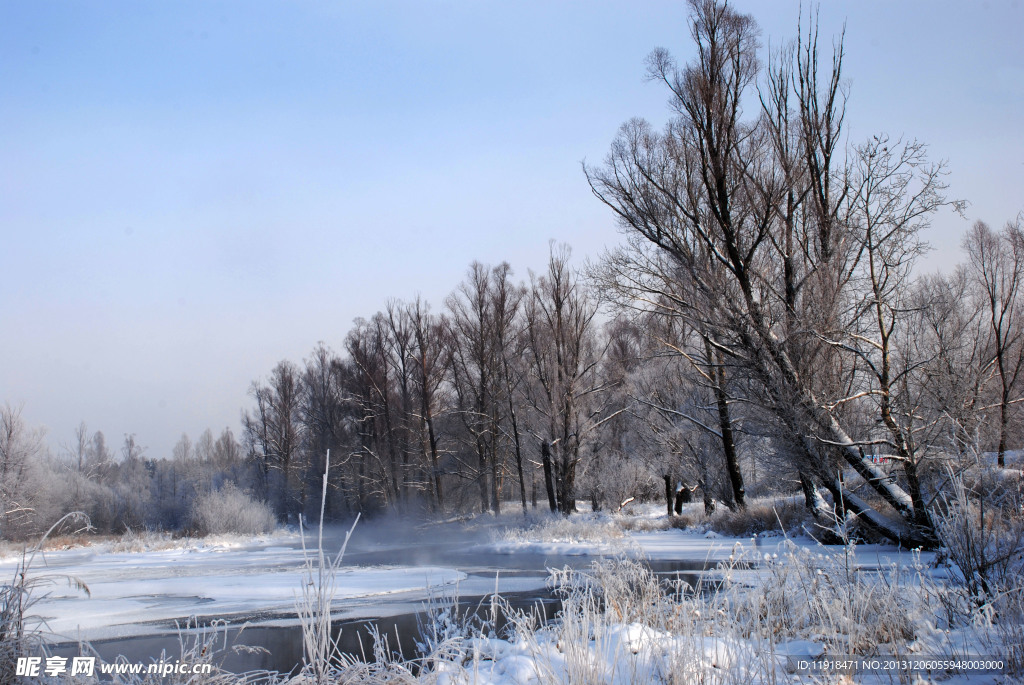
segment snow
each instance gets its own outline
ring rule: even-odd
[[[781,635],[770,644],[758,644],[754,637],[742,638],[738,633],[716,634],[675,634],[641,623],[599,621],[584,629],[580,638],[566,642],[552,626],[530,634],[503,639],[478,637],[464,641],[461,659],[437,664],[438,684],[525,685],[554,682],[600,682],[614,685],[643,682],[675,682],[680,673],[701,674],[710,679],[723,678],[728,682],[803,682],[813,676],[795,671],[795,663],[825,656],[831,650],[820,639],[787,639]],[[610,552],[661,561],[703,562],[713,572],[719,562],[781,563],[786,555],[820,559],[822,568],[836,561],[867,572],[878,570],[891,575],[900,568],[926,574],[939,581],[946,573],[935,565],[934,553],[910,552],[886,545],[861,545],[848,548],[822,546],[809,537],[792,538],[771,534],[739,539],[690,530],[672,530],[632,533],[623,540],[599,541],[575,540],[529,540],[518,534],[479,547],[494,552],[601,556]],[[961,645],[961,654],[983,655],[992,650],[979,640],[977,629],[964,629],[962,633],[919,624],[916,641],[901,648],[917,655],[948,655],[950,643]],[[940,675],[947,682],[1000,682],[994,675]],[[858,673],[850,682],[889,682],[895,673]],[[742,564],[729,566],[729,576],[743,576],[755,583],[759,572]]]
[[[444,663],[436,670],[442,674],[437,682],[452,685],[467,683],[478,685],[530,685],[553,682],[599,682],[611,685],[628,685],[671,681],[670,674],[712,672],[741,674],[750,682],[761,682],[763,667],[758,651],[749,642],[726,637],[703,636],[682,638],[638,623],[609,625],[586,644],[562,645],[546,634],[536,643],[512,642],[491,638],[468,639],[464,645],[468,658],[465,664]],[[778,667],[784,669],[790,657],[814,657],[822,654],[822,645],[805,640],[776,645],[775,655]]]
[[[533,541],[501,540],[478,546],[482,550],[506,554],[531,553],[543,555],[602,556],[621,554],[658,561],[682,560],[707,563],[711,568],[717,563],[739,558],[750,559],[761,558],[764,554],[779,555],[790,542],[798,547],[817,551],[830,549],[807,537],[788,538],[780,535],[765,535],[749,538],[730,538],[711,532],[700,532],[691,530],[669,529],[670,530],[630,533],[625,539],[599,542]],[[918,560],[927,565],[934,561],[934,553],[921,553],[917,558],[910,552],[888,545],[856,545],[851,561],[859,568],[880,568],[914,563]]]
[[[96,639],[116,636],[166,632],[175,620],[191,617],[257,616],[267,617],[294,613],[295,598],[302,585],[302,553],[289,538],[273,538],[256,542],[231,539],[142,552],[116,552],[102,549],[82,548],[51,552],[36,560],[31,575],[52,581],[30,612],[45,620],[49,632],[71,639]],[[662,531],[634,533],[620,540],[579,542],[497,541],[475,547],[481,550],[506,554],[529,553],[541,555],[600,556],[618,553],[658,560],[684,560],[711,565],[734,558],[752,559],[781,552],[786,539],[779,537],[737,539],[673,529]],[[411,593],[420,599],[457,587],[463,595],[483,594],[495,591],[495,578],[470,577],[457,569],[431,565],[411,567],[344,568],[337,579],[337,599],[344,600]],[[857,547],[852,562],[861,569],[911,563],[912,556],[889,546],[867,545]],[[510,592],[540,588],[545,578],[538,576],[502,578],[497,591]],[[13,577],[18,559],[9,558],[0,563],[0,575]],[[812,539],[796,539],[796,545],[813,549],[818,546]],[[88,595],[66,579],[77,579],[89,589]],[[928,564],[930,554],[920,560]]]
[[[482,551],[488,551],[507,555],[528,553],[538,555],[565,556],[601,556],[623,551],[622,547],[609,543],[558,541],[545,542],[527,541],[496,541],[492,543],[476,546]]]
[[[229,538],[137,552],[116,551],[112,548],[79,548],[46,553],[45,566],[38,559],[31,575],[54,580],[30,612],[45,619],[48,630],[66,639],[94,640],[125,635],[161,634],[190,616],[202,618],[225,617],[271,622],[292,619],[303,581],[303,556],[295,536],[254,540]],[[738,682],[766,682],[765,668],[774,658],[775,679],[801,678],[791,670],[792,659],[820,657],[826,650],[816,634],[807,639],[778,639],[766,658],[764,646],[732,634],[675,634],[636,622],[601,622],[571,644],[562,644],[555,629],[543,628],[527,637],[465,637],[460,659],[435,663],[438,684],[520,685],[547,682],[659,683],[670,672],[727,672]],[[586,556],[619,554],[658,561],[688,562],[713,569],[721,561],[773,562],[796,549],[822,557],[847,554],[844,548],[826,548],[811,539],[769,535],[738,539],[691,530],[667,530],[631,533],[616,539],[534,539],[522,534],[481,545],[468,538],[463,548],[489,553]],[[337,578],[336,608],[343,610],[357,603],[364,609],[388,602],[414,612],[425,598],[448,594],[470,595],[540,588],[544,578],[536,574],[496,578],[441,565],[343,567]],[[935,555],[912,553],[882,545],[854,546],[847,559],[850,565],[865,570],[913,566],[939,578],[945,572],[932,568]],[[914,649],[919,654],[941,654],[952,641],[962,642],[965,654],[989,654],[974,632],[961,637],[930,625],[919,625]],[[71,576],[89,587],[89,597],[62,579]],[[757,574],[738,564],[728,573],[755,579]],[[0,574],[14,574],[16,560],[0,561]],[[375,538],[372,547],[384,544],[382,538]]]
[[[233,542],[141,552],[111,552],[83,548],[47,553],[44,560],[38,556],[29,576],[48,581],[28,613],[45,621],[45,630],[54,634],[52,639],[97,639],[116,636],[166,632],[182,619],[267,614],[292,614],[303,582],[301,549],[279,545],[257,546]],[[414,593],[422,597],[466,579],[466,574],[453,569],[434,566],[343,568],[337,577],[337,600]],[[13,577],[17,561],[8,560],[0,565],[2,577]],[[67,579],[72,578],[88,587],[87,594]]]

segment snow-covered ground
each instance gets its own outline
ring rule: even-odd
[[[537,685],[548,683],[589,682],[622,685],[637,683],[917,682],[972,683],[1005,683],[1001,668],[985,672],[976,667],[994,659],[1008,659],[1002,634],[994,624],[943,624],[942,588],[950,580],[933,553],[906,552],[887,545],[822,546],[810,538],[764,535],[751,538],[730,538],[707,532],[674,530],[632,533],[609,542],[579,539],[560,524],[536,527],[537,540],[518,532],[490,546],[505,553],[603,554],[608,551],[652,560],[705,560],[714,583],[695,595],[666,599],[657,579],[639,567],[615,561],[572,578],[561,623],[501,637],[483,635],[462,642],[460,658],[437,664],[438,684]],[[846,663],[851,656],[862,670],[851,678],[805,668],[808,664]],[[966,663],[966,670],[928,664]]]
[[[478,549],[505,554],[529,553],[541,555],[592,556],[622,555],[658,561],[672,561],[705,562],[708,568],[731,558],[752,561],[763,559],[765,555],[778,555],[780,551],[793,545],[799,548],[821,552],[830,550],[834,553],[844,548],[823,546],[806,535],[788,537],[776,532],[750,537],[730,537],[706,530],[668,528],[664,530],[622,532],[613,524],[608,524],[609,516],[583,514],[575,519],[559,519],[522,531],[512,530],[499,539],[477,546]],[[850,561],[857,567],[868,569],[914,564],[934,565],[935,553],[914,554],[891,545],[863,544],[851,547]],[[644,511],[643,518],[663,519],[664,515]]]

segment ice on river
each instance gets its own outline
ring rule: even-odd
[[[303,552],[297,545],[272,543],[204,544],[177,549],[153,550],[142,552],[114,552],[83,548],[51,552],[37,556],[30,569],[30,577],[46,581],[35,589],[28,615],[43,619],[50,639],[93,640],[109,637],[167,632],[168,626],[192,615],[197,617],[294,615],[296,598],[301,592],[303,580]],[[407,593],[424,597],[460,582],[467,575],[454,569],[435,566],[346,567],[337,575],[335,599],[341,600]],[[0,574],[5,578],[13,578],[18,561],[8,558],[0,562]],[[73,578],[87,586],[88,594],[67,579]]]
[[[44,619],[51,640],[94,640],[123,636],[174,632],[174,622],[183,623],[188,617],[269,620],[295,617],[295,601],[303,582],[303,554],[297,534],[274,538],[191,541],[175,549],[153,549],[143,552],[117,552],[107,548],[81,548],[50,552],[34,561],[29,576],[52,580],[32,593],[35,601],[28,614]],[[494,541],[483,543],[477,536],[461,534],[451,538],[450,547],[461,552],[461,557],[418,553],[431,552],[420,531],[418,541],[369,527],[362,531],[367,539],[346,561],[363,559],[362,565],[345,567],[338,575],[335,608],[355,607],[360,616],[386,615],[397,606],[417,605],[427,597],[458,592],[465,596],[543,588],[546,565],[561,566],[565,557],[587,558],[613,553],[659,560],[688,560],[712,566],[735,554],[749,560],[781,553],[785,538],[725,538],[712,534],[673,530],[630,534],[614,541],[567,542],[556,540]],[[914,557],[890,547],[867,545],[857,547],[853,564],[865,568],[913,563]],[[514,573],[512,559],[532,556],[538,567],[536,572]],[[0,559],[0,577],[12,578],[18,559]],[[492,568],[483,563],[487,552],[511,559]],[[392,551],[387,555],[366,558],[365,549]],[[71,577],[88,586],[88,595],[66,579]],[[797,539],[798,546],[817,547],[810,539]],[[479,557],[481,569],[470,563]]]

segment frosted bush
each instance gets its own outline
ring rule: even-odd
[[[981,604],[1007,591],[1019,592],[1021,574],[1024,573],[1024,518],[1021,514],[1018,491],[1019,484],[1006,485],[1007,478],[993,470],[972,474],[976,482],[971,483],[961,474],[950,473],[950,493],[943,501],[944,507],[935,514],[936,528],[949,559],[960,573],[962,582]]]
[[[503,539],[513,542],[551,542],[574,543],[601,542],[624,537],[621,528],[613,521],[597,516],[578,515],[571,517],[560,516],[547,518],[528,528],[509,528],[502,532]]]
[[[229,483],[217,491],[198,496],[195,501],[191,515],[192,527],[197,534],[204,535],[227,533],[233,533],[253,535],[268,532],[275,527],[276,522],[273,512],[267,504],[256,500],[233,484]]]
[[[747,537],[771,531],[786,533],[793,532],[799,533],[803,528],[814,529],[813,520],[803,503],[793,498],[762,498],[750,500],[744,509],[734,511],[724,507],[717,509],[707,521],[709,528],[721,534],[736,537]]]

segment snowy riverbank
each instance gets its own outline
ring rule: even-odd
[[[431,598],[417,661],[389,658],[333,666],[354,682],[416,682],[517,685],[573,682],[630,683],[684,683],[696,678],[719,683],[766,683],[805,679],[796,662],[819,658],[911,656],[940,660],[1007,655],[1007,641],[1021,635],[1020,624],[975,611],[972,600],[931,553],[910,552],[885,545],[822,546],[809,537],[770,533],[736,539],[703,529],[655,529],[627,517],[583,514],[571,519],[535,515],[525,524],[510,518],[418,527],[371,522],[347,555],[334,580],[333,614],[337,619],[358,604],[363,616],[388,615],[387,606],[413,612]],[[28,615],[43,620],[49,639],[85,639],[162,634],[188,619],[295,623],[296,600],[305,581],[299,536],[282,532],[273,537],[208,539],[167,547],[158,543],[132,551],[107,547],[81,547],[49,552],[36,560],[32,576],[52,580],[37,591]],[[545,624],[529,613],[503,610],[500,598],[473,619],[452,611],[454,598],[543,587],[545,582],[563,602],[559,620]],[[960,681],[999,681],[999,676],[944,669],[933,673],[910,671],[885,676]],[[642,560],[695,569],[684,575],[654,574]],[[9,559],[0,564],[0,573],[14,574],[15,564]],[[324,540],[338,549],[337,530]],[[873,680],[882,675],[862,673],[855,680]]]

